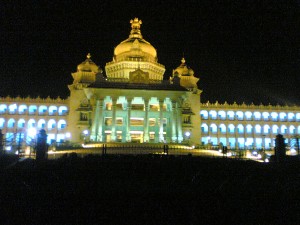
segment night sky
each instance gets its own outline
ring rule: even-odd
[[[109,1],[9,1],[0,2],[0,46],[1,68],[0,96],[7,96],[58,97],[66,98],[69,94],[67,85],[72,83],[71,73],[76,71],[76,66],[85,60],[87,53],[91,53],[93,61],[104,70],[105,64],[112,60],[114,47],[127,38],[131,30],[129,20],[137,17],[143,21],[141,31],[145,40],[149,41],[157,50],[158,62],[166,66],[165,78],[169,77],[174,69],[179,65],[183,54],[188,65],[195,71],[195,75],[200,78],[198,85],[203,92],[201,101],[238,103],[271,104],[291,105],[300,104],[300,32],[299,1],[280,0],[266,1],[235,0],[230,1],[224,0],[216,1],[212,0],[158,1]]]

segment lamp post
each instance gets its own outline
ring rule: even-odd
[[[190,131],[186,131],[185,133],[185,137],[187,141],[187,144],[189,144],[189,139],[191,134]]]
[[[83,132],[84,136],[84,143],[88,142],[87,141],[87,137],[89,132],[88,130],[84,130]]]

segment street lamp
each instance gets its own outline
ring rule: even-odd
[[[84,136],[84,141],[86,144],[88,133],[90,132],[88,130],[84,130],[83,132]]]

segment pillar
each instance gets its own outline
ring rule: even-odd
[[[182,109],[178,102],[177,103],[177,124],[178,140],[177,138],[179,144],[180,143],[183,141],[182,130]]]
[[[160,114],[159,113],[160,120],[159,135],[159,142],[163,142],[164,141],[163,130],[163,100],[159,100]]]
[[[149,99],[145,99],[145,111],[144,126],[144,142],[149,142],[149,120],[148,116],[149,108]]]
[[[111,139],[112,141],[116,141],[116,100],[114,99],[112,99],[112,122],[111,135]]]
[[[131,103],[132,99],[128,99],[127,102],[127,120],[126,135],[126,140],[127,142],[131,142],[130,127],[131,110]]]
[[[177,134],[176,129],[177,131],[176,127],[177,123],[176,112],[176,101],[172,101],[172,106],[171,119],[170,117],[172,129],[172,142],[176,142],[177,140]]]

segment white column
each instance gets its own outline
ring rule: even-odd
[[[112,141],[116,141],[116,124],[115,126],[116,118],[116,100],[112,99],[112,124],[111,135],[111,139]]]
[[[172,101],[172,109],[171,116],[170,121],[171,119],[172,133],[172,142],[176,142],[177,140],[177,136],[176,129],[177,131],[176,127],[177,123],[176,112],[176,101]]]
[[[127,142],[131,142],[130,127],[131,110],[131,103],[132,99],[128,99],[127,102],[127,121],[126,136],[126,140]]]
[[[178,139],[178,143],[181,143],[183,141],[182,130],[182,110],[181,105],[179,105],[178,101],[177,104],[177,123]]]
[[[102,142],[103,140],[103,119],[104,121],[103,114],[103,106],[104,102],[103,99],[100,99],[99,102],[99,110],[98,121],[99,121],[98,123],[96,135],[96,140]]]
[[[164,104],[163,100],[159,100],[160,116],[160,120],[159,135],[159,142],[163,142],[164,141],[163,130],[163,102]]]
[[[144,142],[149,142],[149,120],[148,116],[149,106],[149,99],[145,99],[145,111],[144,126]]]

